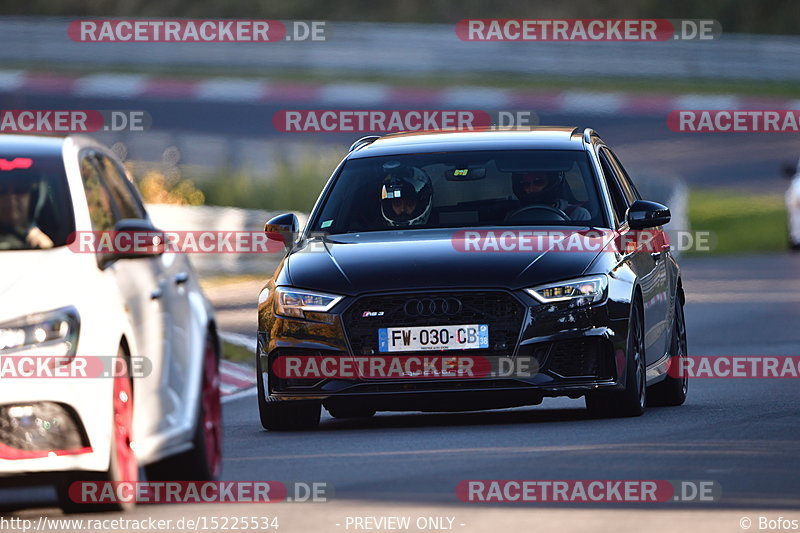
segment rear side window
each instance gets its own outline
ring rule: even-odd
[[[107,231],[113,229],[117,219],[113,210],[111,196],[102,181],[100,173],[95,163],[95,159],[90,153],[81,157],[80,164],[81,175],[86,196],[89,213],[92,227],[94,231]]]
[[[98,155],[98,161],[110,194],[115,204],[118,209],[120,218],[127,219],[139,219],[144,218],[145,214],[143,208],[133,192],[130,184],[125,174],[112,159],[104,155]]]
[[[617,176],[604,150],[601,149],[600,156],[600,161],[606,180],[611,197],[613,209],[617,216],[618,221],[621,223],[625,220],[625,216],[628,206],[626,199],[619,184]]]
[[[619,179],[624,192],[628,198],[630,203],[641,199],[641,196],[635,186],[635,185],[614,153],[610,150],[605,150],[607,153],[615,167]]]

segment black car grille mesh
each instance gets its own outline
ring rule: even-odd
[[[378,329],[388,327],[401,327],[474,324],[487,324],[489,328],[489,349],[469,350],[470,354],[483,355],[512,356],[514,352],[525,311],[523,305],[510,294],[502,292],[483,292],[446,293],[422,293],[367,296],[360,298],[351,305],[344,314],[344,325],[350,344],[355,355],[369,355],[378,354]],[[453,313],[442,312],[435,315],[426,315],[420,316],[415,313],[408,313],[408,302],[426,299],[445,299],[452,305],[455,297],[460,303],[460,311]],[[377,316],[364,316],[365,313],[380,313],[384,314]]]
[[[579,377],[610,378],[612,374],[610,352],[606,348],[606,344],[597,339],[587,338],[555,342],[552,346],[548,366],[549,370],[565,377]]]

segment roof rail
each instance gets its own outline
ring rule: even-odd
[[[371,143],[380,138],[380,136],[376,135],[372,135],[370,136],[366,136],[359,139],[354,142],[349,148],[348,152],[351,152]]]
[[[591,138],[594,137],[599,137],[599,134],[592,129],[590,128],[585,128],[583,132],[583,141],[587,143],[587,144],[591,144]]]

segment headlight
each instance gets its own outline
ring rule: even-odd
[[[31,315],[9,322],[0,325],[0,354],[10,354],[23,351],[27,354],[37,354],[52,356],[70,356],[76,354],[80,320],[77,310],[73,307],[67,307],[53,311]]]
[[[579,304],[588,304],[600,302],[605,298],[608,281],[606,275],[598,275],[550,284],[524,290],[542,303],[552,303],[566,301],[574,301]]]
[[[281,315],[302,318],[304,317],[304,312],[327,312],[337,303],[343,298],[339,296],[302,290],[280,287],[276,289],[275,308],[276,314]]]

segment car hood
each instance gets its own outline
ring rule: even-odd
[[[80,269],[76,268],[77,256],[66,247],[47,250],[0,251],[0,262],[3,274],[0,278],[0,301],[5,302],[0,308],[0,322],[16,318],[30,313],[53,309],[71,304],[74,299],[74,293],[84,287]]]
[[[288,256],[285,266],[289,282],[296,287],[349,295],[378,291],[494,287],[514,290],[549,282],[583,275],[600,251],[567,251],[551,247],[542,251],[477,251],[465,252],[454,238],[457,232],[440,230],[413,230],[339,235],[306,241]],[[566,231],[585,234],[590,228],[568,228]],[[536,231],[565,231],[563,228],[537,228]],[[515,228],[496,228],[496,234]],[[602,231],[602,238],[607,239],[610,232]]]

